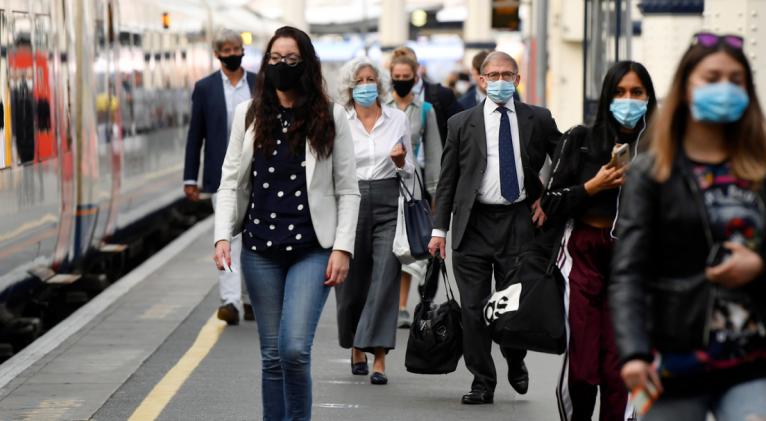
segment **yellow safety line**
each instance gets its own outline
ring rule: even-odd
[[[223,321],[218,320],[215,312],[202,328],[194,343],[176,364],[151,391],[127,421],[151,421],[156,419],[201,362],[217,342],[226,325]]]

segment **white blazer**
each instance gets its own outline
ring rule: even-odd
[[[339,104],[334,104],[333,113],[336,135],[332,152],[329,158],[319,159],[307,140],[306,145],[306,175],[308,200],[312,223],[319,243],[322,247],[345,251],[353,254],[360,200],[360,196],[357,178],[354,146],[344,109]],[[222,178],[217,194],[215,221],[214,242],[229,240],[243,230],[243,223],[251,193],[251,166],[254,150],[253,125],[246,129],[245,124],[246,114],[252,100],[238,104],[235,110],[230,137],[222,168]]]

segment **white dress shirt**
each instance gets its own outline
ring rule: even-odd
[[[487,147],[487,164],[479,190],[477,199],[480,203],[489,204],[511,204],[501,195],[499,150],[499,136],[501,113],[496,109],[500,106],[488,98],[484,104],[484,117]],[[514,102],[512,100],[505,104],[511,127],[511,131],[515,161],[516,172],[520,195],[515,203],[522,202],[526,197],[524,186],[524,175],[521,158],[519,133],[517,116],[515,110]]]
[[[356,172],[358,180],[377,180],[395,177],[398,171],[403,171],[408,175],[413,174],[415,168],[410,137],[409,121],[404,112],[382,104],[382,113],[375,123],[371,132],[367,132],[353,107],[346,110],[351,134],[353,140],[356,158]],[[406,152],[405,165],[403,169],[398,169],[390,157],[390,152],[399,141],[405,148]]]
[[[227,76],[221,70],[221,74],[223,81],[224,93],[225,97],[227,117],[227,140],[230,135],[234,113],[236,106],[245,101],[249,100],[251,97],[251,93],[249,85],[247,81],[247,72],[245,71],[236,85],[233,85]]]
[[[511,205],[501,194],[499,149],[499,134],[501,113],[496,109],[500,106],[487,97],[483,108],[485,127],[485,134],[487,146],[487,154],[486,167],[478,193],[477,201],[484,204],[492,204]],[[524,187],[524,175],[521,157],[518,121],[513,100],[505,104],[510,122],[516,168],[517,179],[519,186],[519,198],[513,203],[519,203],[526,199],[526,193]],[[445,230],[434,229],[431,236],[446,238]]]

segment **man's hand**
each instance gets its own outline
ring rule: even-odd
[[[428,250],[431,256],[435,256],[438,251],[442,259],[446,259],[446,238],[443,237],[433,236],[428,246]]]
[[[189,200],[194,201],[198,201],[199,199],[199,189],[197,185],[185,185],[184,187],[184,191],[185,195]]]
[[[532,215],[532,221],[535,226],[539,228],[542,227],[546,219],[546,216],[540,205],[540,199],[538,199],[531,205]]]

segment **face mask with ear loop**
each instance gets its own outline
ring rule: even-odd
[[[621,196],[622,186],[618,187],[618,192],[616,204],[616,213],[612,225],[610,232],[610,236],[613,240],[617,240],[617,237],[615,233],[616,229],[617,222],[619,218],[620,200]],[[643,122],[643,126],[638,135],[635,143],[633,156],[630,162],[632,163],[636,158],[638,154],[638,149],[641,138],[647,127],[646,120],[646,116],[645,112],[642,118]]]

